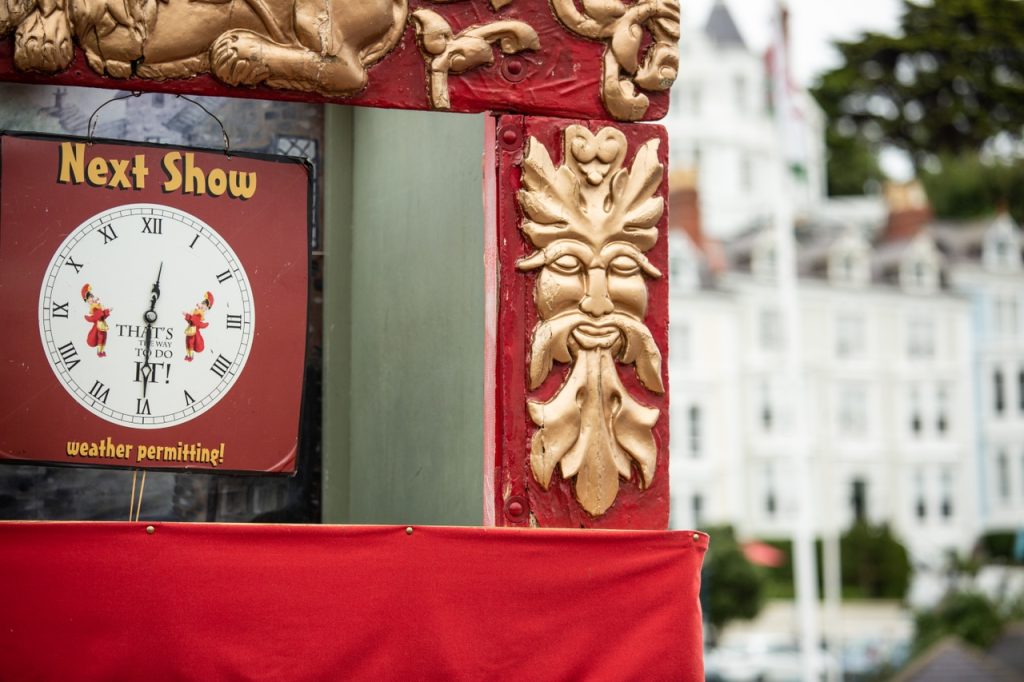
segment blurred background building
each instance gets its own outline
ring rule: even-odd
[[[1024,28],[1024,4],[999,0],[970,3],[942,0],[920,7],[904,3],[896,37],[868,33],[839,48],[843,62],[817,80],[813,94],[793,81],[786,83],[798,134],[783,130],[772,99],[773,47],[764,53],[748,44],[733,12],[755,12],[744,3],[712,0],[704,17],[684,16],[680,69],[667,119],[670,145],[670,330],[672,527],[712,529],[714,542],[704,576],[712,639],[731,618],[726,634],[751,636],[728,665],[730,638],[709,659],[709,670],[721,679],[753,679],[773,668],[784,680],[801,676],[798,664],[783,674],[777,636],[794,638],[800,628],[794,604],[792,540],[799,510],[796,468],[801,434],[809,450],[813,506],[809,513],[818,548],[819,589],[828,592],[827,538],[842,537],[837,580],[843,606],[820,614],[834,667],[822,662],[821,672],[853,679],[887,679],[884,671],[966,622],[1002,622],[1024,617],[1024,244],[1018,221],[1024,213],[1024,117],[1002,126],[967,113],[985,86],[971,81],[986,70],[1024,80],[1020,69],[990,63],[935,80],[934,114],[916,103],[915,81],[940,73],[944,41],[977,40],[995,25]],[[785,371],[787,345],[775,231],[780,188],[793,215],[803,396],[788,393]],[[765,574],[768,606],[760,613],[737,565],[725,561],[731,552],[752,566],[748,581]],[[993,626],[991,638],[959,633],[977,662],[998,633],[1019,632]],[[992,54],[1024,55],[1024,44],[1009,34],[993,39]],[[884,157],[897,153],[908,162],[909,175],[884,171]],[[918,661],[938,660],[958,649],[948,643]],[[935,115],[934,131],[900,134]],[[900,43],[912,30],[928,35],[924,43]],[[782,35],[789,41],[788,13],[781,7]],[[763,654],[775,662],[760,668],[750,662]],[[799,399],[804,433],[795,432]]]

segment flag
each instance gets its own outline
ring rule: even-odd
[[[794,83],[789,66],[789,12],[787,7],[777,1],[773,26],[773,37],[772,44],[766,55],[771,107],[776,124],[780,131],[779,138],[782,147],[781,152],[793,177],[803,182],[807,181],[809,156],[807,122],[806,115],[800,103],[801,89]]]

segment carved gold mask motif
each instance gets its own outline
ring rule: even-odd
[[[567,378],[553,398],[546,402],[527,400],[530,417],[539,428],[532,440],[530,461],[533,476],[547,490],[554,470],[559,464],[563,478],[575,478],[575,496],[582,507],[594,517],[611,507],[618,493],[619,477],[631,479],[635,463],[640,488],[649,487],[656,472],[657,447],[652,430],[660,415],[659,410],[639,403],[621,383],[615,363],[632,364],[643,387],[662,394],[661,353],[644,321],[648,305],[646,277],[658,278],[662,275],[644,254],[658,241],[657,225],[665,206],[658,192],[664,170],[657,157],[659,139],[650,140],[640,147],[629,170],[623,167],[627,149],[626,137],[615,128],[605,127],[596,134],[575,124],[565,129],[563,165],[555,167],[546,148],[531,136],[524,161],[519,202],[525,217],[520,228],[537,250],[516,264],[521,271],[538,271],[533,299],[540,319],[533,333],[529,372],[530,389],[537,389],[550,373],[554,361],[572,364]]]

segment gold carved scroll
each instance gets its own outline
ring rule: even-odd
[[[583,37],[606,43],[603,65],[601,95],[605,107],[616,120],[633,121],[642,119],[649,106],[649,98],[635,87],[652,91],[669,90],[678,73],[679,0],[640,0],[629,6],[618,0],[582,0],[582,13],[577,7],[576,0],[550,0],[556,16],[570,31]],[[646,32],[651,38],[650,45],[641,57]]]

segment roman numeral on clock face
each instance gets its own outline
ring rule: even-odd
[[[218,283],[223,283],[228,280],[232,278],[232,274],[230,270],[227,270],[217,275],[217,279]]]
[[[151,234],[162,234],[162,218],[152,217],[142,217],[143,223],[142,233]]]
[[[226,358],[222,355],[218,355],[218,356],[211,367],[211,371],[223,378],[230,369],[231,365],[231,361]]]
[[[51,309],[51,316],[57,318],[69,318],[69,302],[61,303],[53,302]]]
[[[104,245],[114,240],[118,237],[111,224],[107,224],[102,226],[99,231],[102,235],[104,239]]]
[[[96,380],[89,392],[96,399],[106,404],[110,391],[109,387],[107,387],[101,382]]]
[[[186,406],[188,406],[194,403],[195,399],[191,396],[187,390],[184,390],[184,397]]]
[[[242,315],[226,314],[226,329],[242,329]]]
[[[57,351],[61,354],[61,359],[68,371],[72,370],[80,361],[77,350],[75,348],[72,341],[65,344],[59,347]]]
[[[137,403],[136,414],[143,415],[151,415],[150,407],[148,399],[142,398],[137,398]]]
[[[74,268],[76,275],[84,268],[84,264],[80,264],[74,261],[74,259],[69,256],[64,265],[68,265]]]

